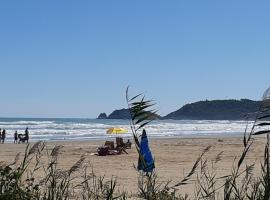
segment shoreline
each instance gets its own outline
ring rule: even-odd
[[[208,138],[212,139],[219,138],[243,138],[244,134],[245,133],[239,134],[241,133],[233,134],[229,133],[231,134],[208,134],[210,135],[204,134],[206,135],[200,134],[193,134],[187,135],[189,134],[178,136],[159,136],[147,135],[148,138],[152,140],[158,140],[177,139],[203,139]],[[75,139],[55,139],[39,140],[35,139],[31,140],[31,134],[30,136],[29,143],[34,143],[39,142],[39,141],[48,143],[65,142],[82,142],[86,141],[87,142],[96,141],[115,140],[116,137],[122,137],[124,140],[131,139],[132,141],[133,137],[131,136],[121,136],[121,134],[117,135],[111,136],[100,138],[101,137],[96,138],[92,138],[82,139],[81,138]],[[13,139],[12,141],[11,137],[7,137],[5,141],[5,144],[13,144]],[[255,136],[258,137],[262,137],[260,136]]]

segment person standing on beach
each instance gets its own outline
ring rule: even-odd
[[[18,143],[17,139],[18,141],[18,135],[17,131],[15,131],[14,136],[14,143],[18,144],[16,143]]]
[[[6,135],[6,130],[4,128],[1,135],[1,143],[4,144]]]
[[[1,129],[0,127],[0,144],[1,142],[2,134]]]
[[[25,131],[25,139],[27,142],[28,144],[29,142],[29,135],[28,126]]]

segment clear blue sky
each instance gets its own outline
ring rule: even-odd
[[[270,84],[270,5],[269,1],[228,0],[224,1],[207,0],[169,1],[151,1],[139,0],[133,1],[121,0],[108,1],[70,0],[27,1],[2,0],[0,6],[0,116],[5,117],[95,117],[101,112],[109,113],[115,109],[125,107],[125,88],[130,85],[132,95],[141,92],[146,92],[147,97],[155,99],[161,116],[177,109],[186,103],[208,99],[248,98],[257,100],[261,98],[263,92]]]

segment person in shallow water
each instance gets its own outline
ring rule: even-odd
[[[6,135],[6,131],[5,128],[2,132],[1,137],[1,143],[4,144]]]
[[[28,144],[29,142],[29,133],[28,126],[25,131],[25,140]]]
[[[15,131],[14,136],[14,143],[16,143],[17,145],[18,141],[18,133],[19,132]]]

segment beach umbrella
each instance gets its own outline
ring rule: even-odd
[[[154,160],[151,151],[149,147],[147,135],[145,130],[144,129],[141,137],[140,148],[140,156],[138,162],[138,171],[148,172],[152,172],[155,167]]]
[[[129,132],[127,130],[123,128],[113,127],[111,129],[110,127],[107,131],[107,134],[123,134]]]

